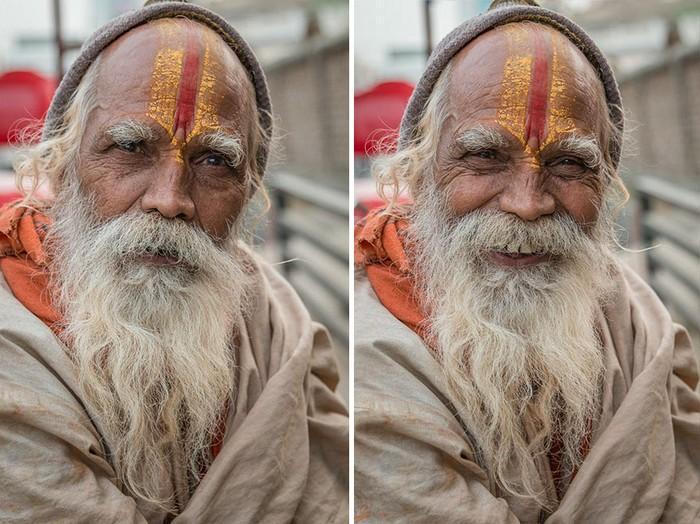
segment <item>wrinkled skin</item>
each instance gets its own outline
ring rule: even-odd
[[[256,114],[253,88],[240,61],[220,37],[207,27],[187,20],[170,19],[153,22],[130,31],[108,47],[103,53],[96,81],[97,108],[91,113],[79,153],[78,176],[84,188],[95,197],[98,214],[104,219],[128,212],[158,213],[168,219],[181,219],[199,226],[216,239],[224,238],[245,203],[247,191],[244,181],[245,159],[235,166],[220,154],[199,142],[204,132],[222,131],[238,137],[247,151]],[[154,142],[118,145],[106,132],[113,124],[129,120],[145,124],[153,131]],[[157,65],[158,52],[184,57],[173,64],[182,68],[174,74]],[[172,108],[187,113],[189,103],[189,120],[178,126]],[[206,73],[217,78],[212,87],[201,80]],[[154,107],[164,108],[160,119],[154,117]]]
[[[451,211],[458,217],[477,209],[493,209],[514,214],[528,222],[557,212],[568,213],[585,229],[597,219],[602,187],[599,169],[590,169],[575,155],[558,147],[561,139],[571,134],[594,139],[601,143],[606,108],[602,86],[593,68],[579,50],[557,31],[539,24],[510,24],[488,32],[474,40],[453,59],[448,91],[448,119],[441,131],[437,155],[437,184],[446,190]],[[480,125],[493,130],[503,137],[506,146],[482,151],[466,151],[458,139],[464,132]],[[524,117],[530,119],[538,106],[541,126],[536,132],[527,134]],[[530,101],[535,84],[539,85],[539,106]],[[517,59],[526,64],[522,69],[527,75],[517,78]],[[557,92],[555,80],[562,86]]]

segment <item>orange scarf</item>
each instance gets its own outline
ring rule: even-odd
[[[30,209],[22,205],[20,200],[6,204],[0,208],[0,269],[14,296],[31,312],[58,334],[60,333],[59,323],[60,315],[52,305],[48,291],[49,280],[48,259],[43,244],[51,221],[44,212],[47,207],[46,203]]]
[[[426,316],[421,310],[414,293],[415,284],[406,248],[407,244],[406,233],[408,226],[408,220],[405,216],[405,209],[400,209],[396,215],[383,214],[384,209],[374,209],[355,228],[355,264],[359,267],[364,267],[369,281],[379,300],[393,315],[426,341]]]

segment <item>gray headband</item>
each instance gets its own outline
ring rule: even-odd
[[[112,20],[97,30],[83,45],[79,55],[61,81],[48,110],[42,135],[42,141],[50,138],[62,126],[64,114],[73,95],[90,65],[105,48],[127,32],[147,22],[164,18],[183,17],[200,23],[214,30],[234,52],[246,70],[254,88],[258,115],[260,125],[265,132],[265,137],[259,148],[257,162],[260,173],[264,173],[269,151],[269,141],[272,134],[273,124],[271,114],[272,109],[266,79],[259,63],[252,50],[236,30],[222,18],[209,10],[199,6],[180,1],[161,1],[148,4],[144,7],[127,13]]]
[[[624,117],[619,89],[611,68],[604,55],[584,30],[564,16],[550,10],[532,5],[515,5],[511,3],[488,11],[467,21],[448,34],[437,46],[429,58],[426,68],[413,93],[402,118],[399,139],[399,149],[405,148],[415,136],[416,128],[423,114],[426,104],[441,73],[456,54],[473,40],[482,34],[501,25],[516,22],[530,21],[550,26],[559,31],[580,49],[595,69],[604,87],[609,114],[621,138],[624,128]],[[619,140],[611,140],[610,149],[614,167],[618,166],[621,154],[621,144]]]

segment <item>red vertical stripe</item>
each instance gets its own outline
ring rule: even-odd
[[[177,96],[176,109],[174,121],[173,134],[174,136],[181,128],[184,132],[184,137],[186,137],[193,126],[195,113],[195,108],[197,93],[200,63],[200,51],[195,30],[188,26],[186,30],[187,32],[187,38],[184,56],[184,62],[178,95]]]
[[[533,35],[535,47],[534,54],[534,59],[527,110],[525,134],[525,140],[527,144],[532,137],[537,137],[540,146],[545,140],[546,136],[547,114],[549,102],[549,91],[551,71],[551,53],[540,30],[534,30]]]

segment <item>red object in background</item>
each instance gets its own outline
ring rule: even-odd
[[[371,156],[378,153],[377,146],[387,147],[386,140],[391,139],[391,148],[395,147],[395,143],[404,110],[415,87],[407,82],[395,81],[380,83],[366,91],[356,94],[354,98],[354,108],[355,112],[354,125],[354,151],[356,155],[364,155]]]
[[[14,191],[8,192],[0,192],[0,207],[5,204],[19,199],[22,197],[21,193]]]
[[[372,209],[383,206],[384,202],[377,193],[374,181],[369,176],[370,157],[395,150],[401,120],[406,106],[414,89],[413,85],[400,81],[391,81],[378,84],[370,89],[356,94],[354,100],[355,117],[354,122],[354,144],[356,175],[354,184],[355,200],[354,217],[356,222],[362,218]]]
[[[55,79],[27,70],[7,71],[0,76],[0,148],[6,148],[20,138],[22,129],[30,125],[34,126],[37,121],[41,122],[47,112],[57,84]],[[14,173],[10,170],[3,169],[0,173],[0,206],[23,196],[17,191],[14,181]]]
[[[0,145],[5,145],[17,139],[20,131],[27,125],[43,119],[47,111],[56,88],[56,80],[28,70],[10,71],[0,75]]]

